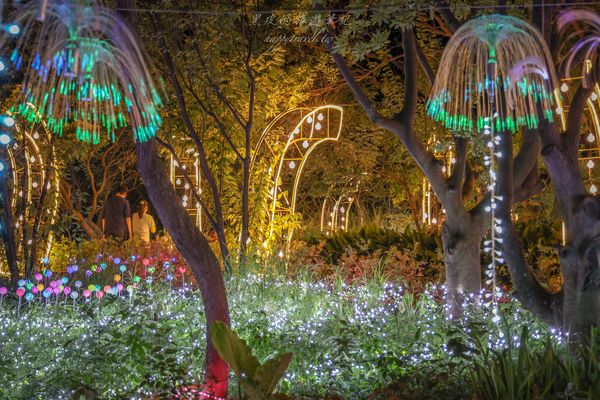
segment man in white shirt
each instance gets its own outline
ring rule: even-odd
[[[145,200],[141,200],[139,204],[139,211],[132,215],[132,226],[133,236],[139,239],[144,242],[149,243],[150,239],[150,234],[156,232],[155,222],[152,216],[147,213],[149,208],[148,204]]]

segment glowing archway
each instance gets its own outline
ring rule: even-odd
[[[263,242],[263,246],[269,250],[271,244],[279,241],[284,242],[287,250],[292,239],[295,226],[295,216],[297,192],[303,169],[310,155],[319,144],[328,141],[338,141],[343,123],[343,108],[335,105],[326,105],[314,109],[300,108],[290,110],[278,116],[267,126],[257,144],[252,161],[253,166],[259,156],[268,151],[267,156],[272,157],[274,161],[268,172],[268,181],[269,189],[267,211],[268,225],[266,237]],[[280,221],[286,221],[286,224],[279,224]]]
[[[599,190],[594,173],[599,163],[600,157],[600,86],[596,84],[586,102],[587,112],[582,122],[582,128],[580,132],[580,141],[578,158],[583,169],[587,170],[588,174],[589,192],[594,195],[598,194]],[[567,128],[567,121],[566,117],[572,97],[571,89],[569,85],[573,82],[581,82],[582,76],[577,77],[565,78],[561,80],[561,87],[554,92],[554,97],[556,104],[556,112],[559,116],[560,121],[563,131]],[[562,238],[563,246],[566,242],[566,230],[564,222],[562,225]],[[586,60],[584,68],[592,69],[590,60]]]
[[[330,197],[326,197],[323,202],[321,213],[321,219],[320,230],[328,236],[333,233],[339,230],[347,231],[349,226],[350,211],[354,203],[355,199],[352,195],[341,194],[335,202],[328,201]]]
[[[11,205],[15,219],[14,226],[16,237],[23,238],[23,226],[30,224],[38,224],[37,230],[43,234],[36,240],[44,245],[43,259],[49,257],[54,237],[53,231],[49,229],[41,229],[45,226],[50,226],[55,223],[59,207],[60,185],[57,156],[52,140],[52,135],[49,131],[45,121],[33,104],[26,102],[27,113],[36,115],[36,122],[30,123],[17,112],[7,112],[15,121],[15,131],[14,140],[6,148],[11,168],[13,194]],[[19,252],[23,244],[19,238]]]
[[[198,154],[194,148],[190,148],[185,151],[183,156],[175,158],[174,154],[170,154],[170,168],[169,173],[171,182],[173,185],[177,194],[181,197],[182,204],[187,210],[190,216],[195,219],[197,225],[201,232],[203,231],[203,221],[201,204],[195,198],[195,194],[201,195],[202,191],[201,182],[201,174],[199,164]]]

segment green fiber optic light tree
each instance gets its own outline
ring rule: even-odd
[[[403,55],[397,53],[398,46],[391,48],[390,57],[404,56],[403,69],[394,69],[404,82],[402,109],[388,117],[379,112],[351,71],[343,56],[349,53],[347,33],[343,26],[332,28],[340,39],[331,49],[334,60],[357,100],[373,122],[398,136],[407,150],[426,177],[446,213],[442,235],[446,274],[447,303],[450,317],[461,316],[465,298],[481,293],[481,244],[490,216],[486,209],[490,204],[490,191],[470,209],[467,204],[472,193],[473,176],[469,158],[469,139],[480,127],[483,132],[484,119],[493,116],[490,98],[484,88],[488,65],[489,53],[486,36],[495,30],[486,31],[495,20],[498,25],[493,25],[496,31],[495,46],[499,84],[505,85],[499,78],[509,73],[507,67],[522,57],[540,55],[534,44],[539,38],[533,29],[521,21],[501,16],[490,16],[473,21],[463,28],[448,9],[442,14],[455,32],[447,46],[454,49],[465,47],[448,54],[446,63],[442,62],[436,79],[427,58],[417,41],[410,21],[401,20],[389,34],[390,43],[402,42]],[[420,63],[432,85],[432,96],[428,104],[430,114],[453,131],[455,158],[452,170],[449,174],[441,162],[419,137],[415,121],[418,99],[418,67]],[[515,201],[522,201],[539,189],[539,179],[527,179],[537,176],[536,160],[539,153],[539,139],[534,135],[524,135],[524,143],[515,161]],[[537,114],[528,112],[526,117],[513,111],[504,115],[504,119],[495,119],[496,123],[504,122],[504,127],[531,124]],[[454,104],[459,100],[464,102],[465,90],[467,95],[482,97],[487,103],[478,104],[467,98],[468,104]],[[525,108],[525,101],[533,101],[536,95],[531,86],[532,94],[526,96],[527,100],[517,99],[516,112]],[[550,103],[551,99],[543,97],[543,103]],[[396,15],[389,15],[394,23]],[[527,47],[520,46],[527,40]],[[505,104],[499,98],[497,104]],[[460,95],[461,99],[452,96]]]
[[[30,2],[19,8],[15,21],[21,28],[22,32],[10,56],[10,60],[15,67],[24,71],[24,81],[22,87],[23,102],[14,108],[24,117],[33,122],[41,115],[47,122],[48,128],[52,133],[62,136],[67,125],[73,123],[77,139],[98,144],[104,130],[113,141],[116,130],[131,126],[137,141],[146,141],[155,135],[161,124],[161,120],[157,110],[161,103],[141,52],[132,33],[123,27],[118,17],[107,9],[94,6],[92,2],[68,0],[46,2],[44,10],[44,19],[41,24],[37,21],[40,11],[38,2]],[[9,33],[0,36],[0,48],[8,48]],[[34,104],[39,114],[30,112],[27,103]]]
[[[553,94],[551,89],[556,81],[555,73],[534,73],[528,60],[540,60],[551,65],[552,59],[541,35],[533,25],[513,17],[502,15],[485,15],[463,24],[455,33],[445,48],[427,106],[427,112],[434,120],[439,121],[456,135],[482,134],[489,155],[484,157],[484,164],[489,167],[488,193],[482,207],[490,214],[491,228],[490,238],[484,242],[484,249],[489,253],[490,261],[485,272],[485,281],[492,289],[492,294],[486,294],[495,305],[497,292],[496,281],[496,267],[505,263],[502,243],[507,232],[506,221],[511,219],[513,181],[506,176],[513,173],[512,158],[512,135],[520,129],[532,130],[538,128],[541,119],[550,122],[553,118]],[[526,169],[519,171],[521,180],[527,177],[524,173]],[[536,135],[530,132],[525,135]]]

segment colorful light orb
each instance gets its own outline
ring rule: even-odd
[[[0,296],[3,296],[7,294],[8,290],[6,287],[0,287]]]
[[[12,35],[16,35],[20,33],[20,29],[18,25],[15,24],[11,24],[6,26],[6,31]]]
[[[451,38],[445,48],[427,106],[427,113],[436,121],[442,122],[447,129],[462,132],[480,132],[485,124],[484,118],[499,113],[494,120],[496,131],[506,131],[515,132],[521,127],[536,128],[539,124],[538,107],[543,110],[543,118],[549,121],[553,120],[553,96],[552,89],[557,81],[552,65],[552,59],[541,35],[533,25],[514,17],[493,14],[481,16],[462,25]],[[543,60],[545,69],[541,74],[539,68],[534,69],[528,66],[525,74],[516,82],[511,82],[510,76],[512,68],[523,60],[533,58]]]

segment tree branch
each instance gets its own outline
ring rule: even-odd
[[[593,86],[586,88],[580,85],[574,95],[570,104],[567,119],[567,129],[563,138],[563,145],[576,157],[579,146],[582,117],[586,107],[587,100],[593,90]]]
[[[416,47],[416,53],[419,60],[419,62],[429,81],[432,84],[432,86],[435,80],[435,74],[432,69],[428,62],[426,57],[421,47],[418,43],[415,43]]]
[[[450,9],[449,1],[444,0],[437,0],[437,4],[439,8],[438,9],[446,21],[453,32],[454,32],[460,28],[461,24]]]

